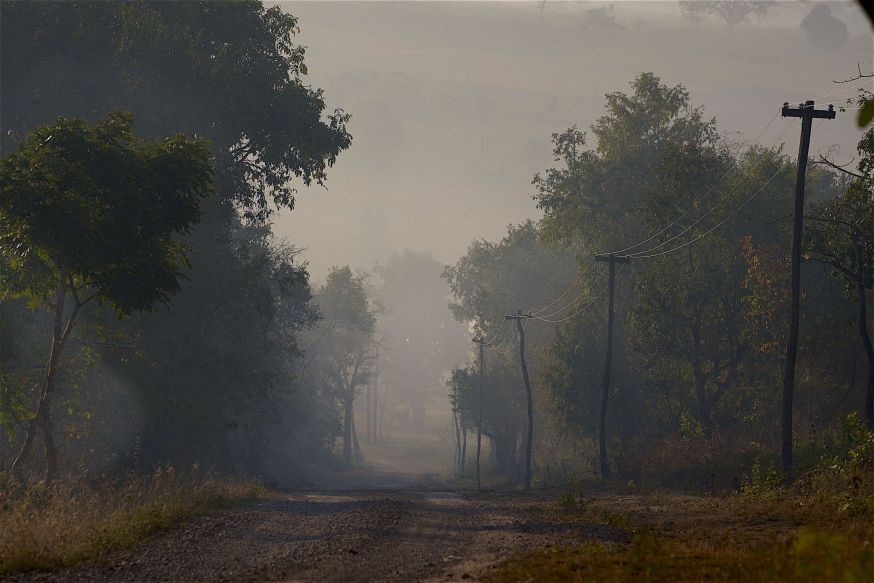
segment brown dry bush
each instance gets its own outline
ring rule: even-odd
[[[21,571],[62,567],[86,560],[97,560],[115,550],[130,548],[158,531],[175,526],[187,518],[257,497],[262,489],[255,481],[214,476],[194,468],[185,472],[178,472],[171,466],[164,466],[147,475],[131,476],[117,481],[94,481],[83,478],[65,481],[46,489],[37,486],[23,491],[9,484],[0,486],[0,574]]]

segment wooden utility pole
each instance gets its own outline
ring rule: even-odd
[[[523,315],[520,309],[516,314],[507,314],[504,319],[515,319],[520,338],[519,343],[521,367],[526,390],[528,423],[527,430],[525,470],[525,488],[530,490],[531,482],[531,465],[532,453],[533,431],[534,422],[533,415],[533,399],[529,376],[524,352],[525,348],[525,342],[524,329],[522,325],[522,320],[531,317],[531,314]]]
[[[606,434],[606,423],[607,407],[611,382],[613,338],[614,305],[615,285],[615,267],[616,263],[628,264],[631,258],[627,256],[617,256],[611,255],[596,255],[594,260],[607,262],[609,267],[609,297],[607,331],[607,343],[605,369],[603,378],[599,420],[599,453],[600,467],[602,479],[608,479],[611,474],[607,457]]]
[[[483,417],[483,397],[484,375],[484,350],[486,343],[482,338],[476,338],[472,341],[479,345],[479,383],[478,402],[477,425],[476,465],[476,487],[477,491],[481,490],[481,468],[480,464],[481,450],[482,427]]]
[[[790,108],[788,102],[782,106],[782,117],[799,117],[802,121],[793,212],[793,224],[791,245],[790,310],[790,322],[783,379],[781,445],[781,457],[783,470],[788,476],[792,470],[793,408],[794,387],[800,313],[800,278],[806,169],[807,165],[812,122],[813,118],[835,119],[835,112],[831,104],[827,110],[814,110],[814,101],[807,101],[796,108]]]

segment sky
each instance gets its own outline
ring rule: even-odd
[[[509,224],[541,216],[532,198],[531,178],[552,165],[551,135],[574,125],[586,130],[604,111],[604,93],[627,90],[635,75],[651,70],[669,85],[682,84],[689,90],[692,104],[703,106],[729,140],[753,140],[768,126],[759,143],[770,146],[791,123],[782,140],[793,157],[797,151],[798,120],[777,119],[767,126],[785,101],[839,102],[854,94],[852,88],[871,79],[844,86],[833,82],[873,67],[872,28],[856,3],[777,2],[763,18],[732,27],[714,17],[693,22],[675,2],[547,2],[282,2],[279,6],[298,17],[311,86],[323,89],[329,109],[340,108],[351,114],[352,145],[329,171],[326,188],[300,188],[295,210],[274,216],[274,232],[305,250],[312,276],[321,279],[332,265],[366,270],[402,250],[429,251],[441,262],[454,263],[474,239],[499,240]],[[813,137],[811,154],[829,151],[839,161],[851,160],[860,135],[853,110],[819,125]]]

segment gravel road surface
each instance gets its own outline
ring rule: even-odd
[[[402,489],[374,490],[327,490],[274,494],[260,502],[193,520],[180,528],[160,535],[128,553],[115,556],[103,564],[78,566],[64,571],[26,574],[31,581],[441,581],[474,580],[488,572],[491,566],[524,550],[552,544],[572,545],[594,540],[615,541],[625,540],[625,533],[609,526],[557,523],[544,502],[535,496],[503,495],[467,495],[454,491]]]

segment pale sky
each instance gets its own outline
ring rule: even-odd
[[[831,15],[809,36],[799,24],[816,5],[810,2],[781,2],[762,20],[730,29],[720,20],[690,21],[670,2],[575,3],[541,2],[286,2],[282,8],[300,18],[299,42],[307,47],[308,82],[324,90],[328,107],[340,107],[352,114],[353,145],[330,171],[326,189],[302,189],[295,210],[275,217],[275,233],[304,248],[314,277],[321,278],[330,266],[348,264],[365,270],[397,250],[431,251],[438,261],[455,262],[474,238],[499,239],[508,224],[540,216],[531,197],[533,175],[551,165],[551,135],[575,124],[586,130],[603,111],[605,93],[624,89],[639,72],[652,71],[669,84],[683,83],[691,93],[691,102],[717,118],[721,131],[735,138],[754,139],[787,99],[792,103],[833,93],[816,103],[839,102],[854,93],[831,81],[854,75],[857,65],[872,71],[872,28],[856,3],[827,2]],[[850,160],[861,132],[854,125],[855,112],[846,112],[818,127],[811,151],[837,145],[837,159]],[[760,142],[769,146],[790,121],[777,119]],[[783,138],[793,156],[797,149],[798,127],[792,127]]]

